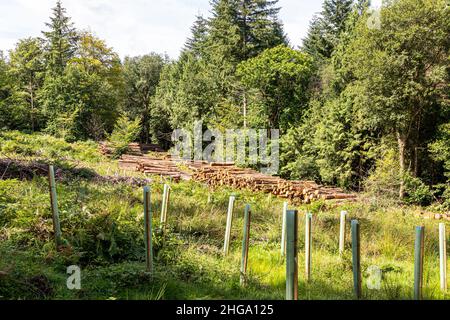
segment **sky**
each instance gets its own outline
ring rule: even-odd
[[[201,14],[208,17],[210,10],[209,0],[62,0],[63,5],[78,30],[89,30],[102,39],[118,53],[121,57],[141,55],[152,52],[165,53],[172,58],[177,58],[181,49],[190,33],[190,28],[195,20],[196,15]],[[57,0],[0,0],[0,50],[6,52],[13,48],[19,39],[33,36],[41,36],[41,30],[45,29],[45,22],[48,22],[53,8]],[[280,16],[291,44],[296,47],[300,45],[302,40],[306,35],[310,21],[314,14],[320,11],[323,0],[280,0],[278,5],[281,7]]]

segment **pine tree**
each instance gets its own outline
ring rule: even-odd
[[[346,30],[347,20],[354,8],[353,0],[325,0],[322,11],[318,17],[317,15],[311,24],[307,37],[303,41],[303,49],[311,54],[319,61],[330,58],[334,50],[338,44],[342,33]]]
[[[46,23],[46,26],[51,30],[43,33],[47,42],[47,69],[51,74],[61,75],[69,60],[73,57],[76,50],[77,40],[77,32],[69,18],[66,14],[66,9],[62,5],[61,1],[58,0],[55,8],[52,9],[53,15],[50,19],[50,23]]]
[[[272,1],[250,0],[237,1],[238,11],[238,21],[241,32],[243,56],[243,60],[254,57],[266,49],[272,48],[287,43],[282,24],[279,22],[278,15],[280,8],[276,7],[278,0]]]
[[[236,4],[236,0],[212,0],[212,17],[209,21],[209,34],[206,46],[205,56],[208,62],[206,72],[214,84],[213,89],[219,100],[228,98],[231,94],[231,89],[234,83],[236,83],[235,73],[237,65],[241,61],[243,56],[241,34],[238,22],[238,14]]]
[[[287,42],[282,25],[278,18],[280,8],[276,7],[278,0],[271,1],[265,0],[212,0],[212,7],[213,16],[209,22],[209,45],[212,50],[223,54],[223,58],[235,64],[256,56],[265,50],[283,44],[287,44]]]
[[[361,15],[370,7],[371,3],[371,1],[369,0],[356,0],[355,4],[356,12],[360,15]]]
[[[21,108],[27,111],[26,114],[29,115],[28,121],[33,132],[38,126],[40,114],[39,106],[37,102],[38,92],[43,83],[43,75],[45,68],[43,60],[43,53],[41,39],[35,38],[27,38],[19,41],[14,50],[10,50],[10,68],[9,72],[14,82],[14,94],[16,97],[14,105],[19,109]]]
[[[313,56],[316,60],[320,60],[324,57],[328,55],[328,53],[333,49],[329,47],[329,44],[325,41],[324,32],[325,29],[323,23],[324,25],[323,19],[319,16],[315,15],[310,23],[310,24],[307,36],[303,41],[303,50]]]
[[[206,52],[209,64],[207,71],[212,81],[214,90],[219,104],[216,109],[220,115],[229,114],[231,109],[238,110],[242,101],[244,118],[246,113],[246,95],[236,76],[236,69],[238,64],[261,53],[265,50],[287,42],[283,30],[282,26],[277,17],[279,10],[276,6],[278,1],[258,0],[215,0],[211,2],[213,15],[209,22],[209,33]],[[239,120],[235,113],[231,112],[234,120],[239,124]]]
[[[199,14],[196,18],[196,20],[191,28],[191,37],[187,39],[185,44],[184,51],[188,51],[192,52],[195,56],[202,56],[207,39],[208,35],[208,20]]]

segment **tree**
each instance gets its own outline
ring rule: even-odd
[[[117,119],[123,93],[123,86],[122,67],[117,54],[100,39],[87,32],[81,32],[79,36],[79,44],[76,51],[71,59],[67,64],[61,75],[47,76],[42,92],[40,96],[48,120],[47,131],[57,135],[61,135],[70,140],[79,139],[89,139],[100,140],[113,130],[116,119]]]
[[[324,59],[329,59],[340,40],[341,35],[346,29],[347,20],[353,9],[353,0],[325,0],[323,6],[322,12],[318,15],[314,17],[310,25],[307,37],[303,41],[303,49],[314,57],[320,64]],[[358,3],[359,9],[363,4]]]
[[[135,141],[138,137],[141,129],[140,120],[136,118],[134,121],[130,121],[126,115],[121,115],[118,119],[113,131],[109,139],[110,144],[113,149],[113,157],[117,158],[128,151],[128,147],[130,143]]]
[[[156,97],[156,105],[157,109],[162,110],[167,114],[171,128],[192,128],[196,120],[203,120],[206,126],[212,119],[212,110],[211,105],[215,103],[211,100],[214,98],[209,89],[211,85],[210,81],[205,75],[205,61],[199,59],[193,54],[185,51],[177,61],[165,66],[161,75],[161,81],[158,87]]]
[[[437,186],[438,189],[442,189],[443,197],[448,210],[450,207],[450,120],[448,122],[440,126],[439,131],[438,129],[437,139],[429,145],[429,149],[431,153],[434,160],[443,165],[446,182]],[[450,113],[450,107],[447,111],[448,116]]]
[[[204,16],[199,15],[191,28],[191,37],[188,38],[185,44],[184,51],[188,51],[192,53],[198,57],[204,56],[204,51],[209,32],[208,24],[208,20],[203,17]]]
[[[136,57],[126,57],[124,63],[125,93],[125,101],[124,112],[131,118],[139,118],[141,121],[142,129],[140,133],[140,140],[147,143],[151,141],[151,134],[156,132],[150,130],[156,119],[158,111],[154,107],[153,101],[163,68],[167,62],[168,58],[158,54],[152,53],[152,54]]]
[[[97,74],[110,84],[114,91],[110,93],[115,95],[117,100],[121,99],[123,97],[124,89],[124,81],[123,68],[119,56],[112,48],[107,46],[106,42],[87,31],[79,32],[79,40],[76,53],[69,63],[72,65],[77,65],[89,74]]]
[[[244,117],[244,125],[246,125],[247,101],[246,93],[236,76],[236,70],[239,63],[256,56],[266,49],[286,43],[282,27],[278,20],[277,16],[279,9],[275,7],[278,1],[234,0],[213,0],[212,5],[213,16],[209,22],[209,34],[206,52],[206,60],[208,64],[206,68],[207,76],[212,82],[211,90],[215,97],[214,114],[223,120],[225,115],[231,121],[226,121],[222,124],[216,121],[218,126],[233,126],[241,124],[240,109],[241,104]]]
[[[10,80],[8,75],[9,73],[8,71],[9,67],[5,57],[2,51],[0,51],[0,129],[2,130],[10,127],[11,123],[10,119],[12,112],[9,107],[8,99],[11,95]]]
[[[84,139],[90,139],[99,140],[104,138],[107,133],[112,131],[118,115],[117,99],[112,87],[104,78],[97,74],[90,74],[78,65],[69,65],[61,76],[51,78],[47,79],[40,96],[48,121],[46,131],[54,135],[62,137],[69,141]]]
[[[448,62],[450,43],[448,35],[450,31],[450,12],[445,0],[399,0],[383,8],[381,14],[382,30],[370,29],[362,20],[357,27],[357,35],[349,44],[346,65],[356,78],[355,85],[360,88],[364,98],[358,99],[360,112],[364,113],[364,120],[368,126],[382,128],[386,134],[396,138],[398,146],[400,170],[402,175],[410,173],[416,176],[420,174],[417,160],[419,150],[427,145],[436,129],[443,106],[448,104],[448,93],[449,75]],[[398,193],[402,199],[405,193],[403,182]]]
[[[45,68],[43,53],[42,43],[41,39],[35,38],[28,38],[19,41],[14,50],[10,51],[10,67],[9,72],[13,81],[13,99],[15,108],[23,110],[27,116],[30,130],[34,131],[40,128],[42,117],[37,100],[38,90],[42,87]]]
[[[45,25],[51,30],[44,32],[42,32],[46,40],[46,48],[47,70],[54,75],[61,75],[70,59],[74,56],[78,39],[78,35],[70,19],[66,14],[66,9],[62,5],[61,1],[57,0],[56,6],[52,10],[54,15],[50,18],[50,22]]]
[[[287,43],[283,29],[283,27],[278,18],[278,14],[281,8],[276,7],[278,0],[272,1],[250,0],[237,1],[237,19],[240,29],[242,40],[242,48],[243,60],[254,57],[268,48],[272,48]]]
[[[237,72],[243,83],[249,90],[256,89],[257,93],[252,99],[254,105],[259,105],[258,113],[262,120],[262,124],[269,128],[280,128],[284,131],[301,119],[302,114],[307,102],[307,97],[305,94],[311,72],[311,58],[307,55],[298,51],[293,50],[285,46],[280,46],[270,49],[268,49],[256,57],[248,60],[240,64]]]

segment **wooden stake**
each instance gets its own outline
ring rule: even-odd
[[[167,214],[169,201],[170,193],[170,186],[166,184],[164,184],[164,188],[162,200],[161,213],[161,218],[160,223],[163,229],[167,222]]]
[[[152,236],[152,221],[151,206],[151,202],[150,187],[146,186],[143,193],[144,199],[144,227],[145,236],[146,262],[146,267],[148,272],[153,273],[153,259]]]
[[[352,254],[353,270],[354,290],[355,298],[360,300],[362,295],[361,282],[361,276],[360,253],[360,226],[358,220],[354,220],[351,222],[352,240]]]
[[[439,244],[440,250],[440,276],[441,290],[444,292],[448,291],[447,290],[447,261],[446,240],[446,230],[445,225],[446,224],[443,223],[439,224],[439,236],[440,242],[439,240],[440,246]]]
[[[241,286],[244,286],[246,282],[247,269],[248,263],[249,243],[250,231],[251,213],[250,209],[250,205],[247,204],[245,208],[244,221],[243,237],[242,248],[241,269],[240,272],[240,282]]]
[[[342,211],[340,217],[340,226],[339,245],[339,254],[341,257],[344,252],[345,248],[345,237],[346,225],[346,221],[347,211]]]
[[[415,251],[415,257],[414,280],[414,300],[423,300],[423,294],[422,290],[423,284],[423,274],[424,252],[424,237],[425,227],[421,226],[416,228]]]
[[[227,220],[225,236],[224,247],[224,254],[228,256],[231,234],[232,223],[233,215],[233,211],[234,207],[235,197],[233,194],[231,197],[230,195],[229,202],[227,216]]]
[[[282,217],[282,228],[281,247],[281,256],[284,256],[286,253],[286,215],[288,208],[288,202],[284,202],[283,206]]]
[[[305,277],[307,282],[309,282],[311,278],[311,256],[312,234],[312,216],[311,212],[306,214],[305,225]]]
[[[286,214],[286,236],[287,240],[286,247],[286,300],[298,300],[298,257],[297,250],[298,228],[298,211],[294,210],[289,210]]]
[[[58,248],[62,243],[62,235],[60,225],[59,213],[57,200],[56,185],[55,180],[54,169],[53,165],[49,165],[49,176],[48,174],[49,182],[50,195],[52,215],[54,233],[55,237],[56,247]]]

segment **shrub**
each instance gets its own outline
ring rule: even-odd
[[[424,206],[430,205],[433,200],[433,193],[430,187],[426,185],[418,178],[413,177],[407,174],[404,179],[405,179],[405,186],[406,196],[404,201],[409,204],[414,204]]]
[[[133,121],[130,121],[127,116],[124,115],[119,118],[111,135],[109,140],[114,150],[113,155],[116,159],[117,158],[128,150],[128,144],[136,140],[140,132],[140,121],[138,118]]]
[[[397,199],[399,194],[400,180],[400,171],[395,150],[388,150],[383,157],[377,160],[375,166],[374,170],[366,180],[364,183],[366,191],[370,194],[377,196],[383,196],[388,198]]]

